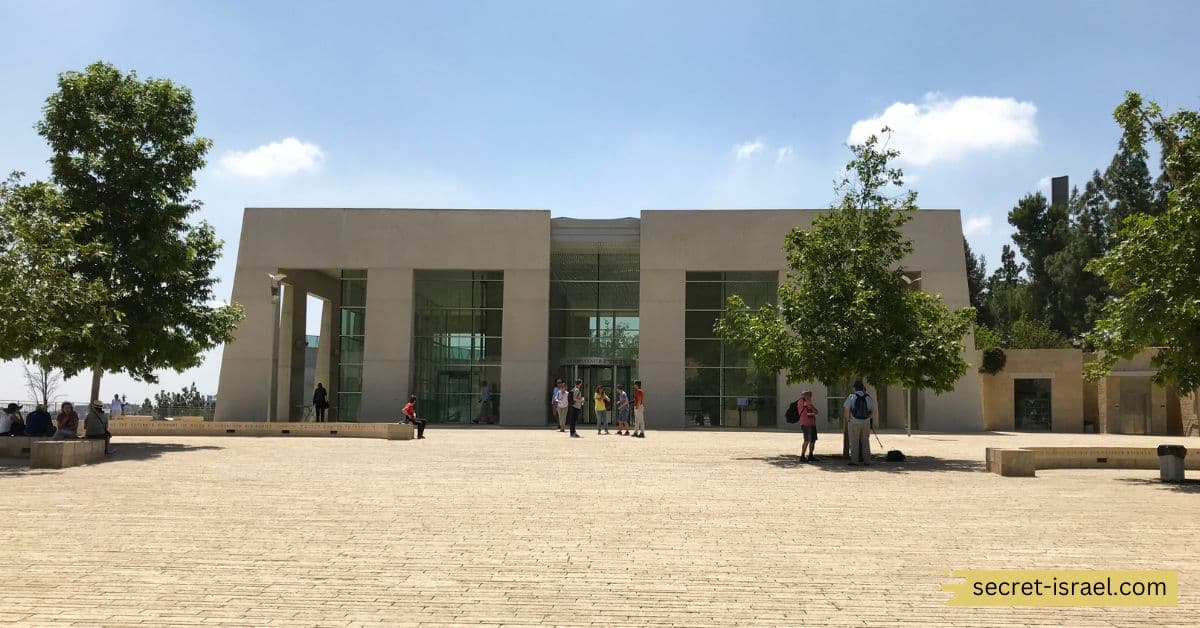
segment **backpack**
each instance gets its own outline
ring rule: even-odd
[[[851,416],[856,419],[869,419],[871,414],[869,401],[869,395],[864,392],[861,394],[855,393],[855,398],[851,407]]]
[[[789,404],[785,413],[785,418],[787,423],[798,423],[801,419],[798,409],[798,403],[794,401]]]

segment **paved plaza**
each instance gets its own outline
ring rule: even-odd
[[[1200,438],[1012,434],[883,436],[885,446],[902,448],[912,460],[854,470],[830,459],[819,465],[798,463],[799,434],[776,432],[651,432],[645,440],[588,433],[574,441],[553,430],[431,428],[425,441],[298,438],[118,438],[116,459],[96,466],[34,471],[15,460],[0,460],[0,545],[0,624],[35,625],[615,625],[1054,626],[1200,625],[1200,486],[1158,484],[1156,470],[1040,470],[1037,478],[1004,478],[982,471],[986,446],[1200,444]],[[951,568],[1178,569],[1180,604],[1174,608],[951,608],[940,588]],[[838,434],[827,434],[817,453],[841,449]]]

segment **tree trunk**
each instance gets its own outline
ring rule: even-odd
[[[90,397],[89,402],[100,401],[100,384],[103,373],[103,369],[100,365],[100,361],[98,359],[92,370],[92,380]]]

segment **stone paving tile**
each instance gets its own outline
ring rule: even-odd
[[[652,432],[646,440],[611,436],[570,440],[550,430],[431,430],[426,441],[131,437],[117,440],[118,455],[103,464],[57,471],[31,470],[14,460],[0,461],[0,529],[6,530],[0,573],[0,625],[519,626],[523,625],[634,626],[826,625],[833,626],[1144,626],[1200,625],[1200,492],[1152,483],[1156,471],[1041,470],[1036,478],[1003,478],[981,471],[985,446],[1066,445],[1152,446],[1166,440],[1200,446],[1200,439],[1045,434],[883,435],[885,446],[903,448],[911,462],[851,469],[830,460],[818,465],[798,464],[799,435],[773,432]],[[1173,608],[954,608],[943,605],[951,568],[1172,569],[1180,572],[1180,606]],[[820,442],[826,451],[841,445],[834,433]]]

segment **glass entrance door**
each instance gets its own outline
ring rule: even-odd
[[[590,365],[569,365],[565,370],[569,376],[569,387],[577,379],[583,380],[582,389],[585,401],[580,420],[580,424],[595,424],[597,420],[593,400],[597,386],[603,385],[612,402],[610,409],[614,414],[610,416],[610,421],[615,425],[616,417],[615,413],[617,397],[615,393],[615,387],[618,383],[623,386],[627,394],[631,396],[632,382],[632,367],[627,365]]]

